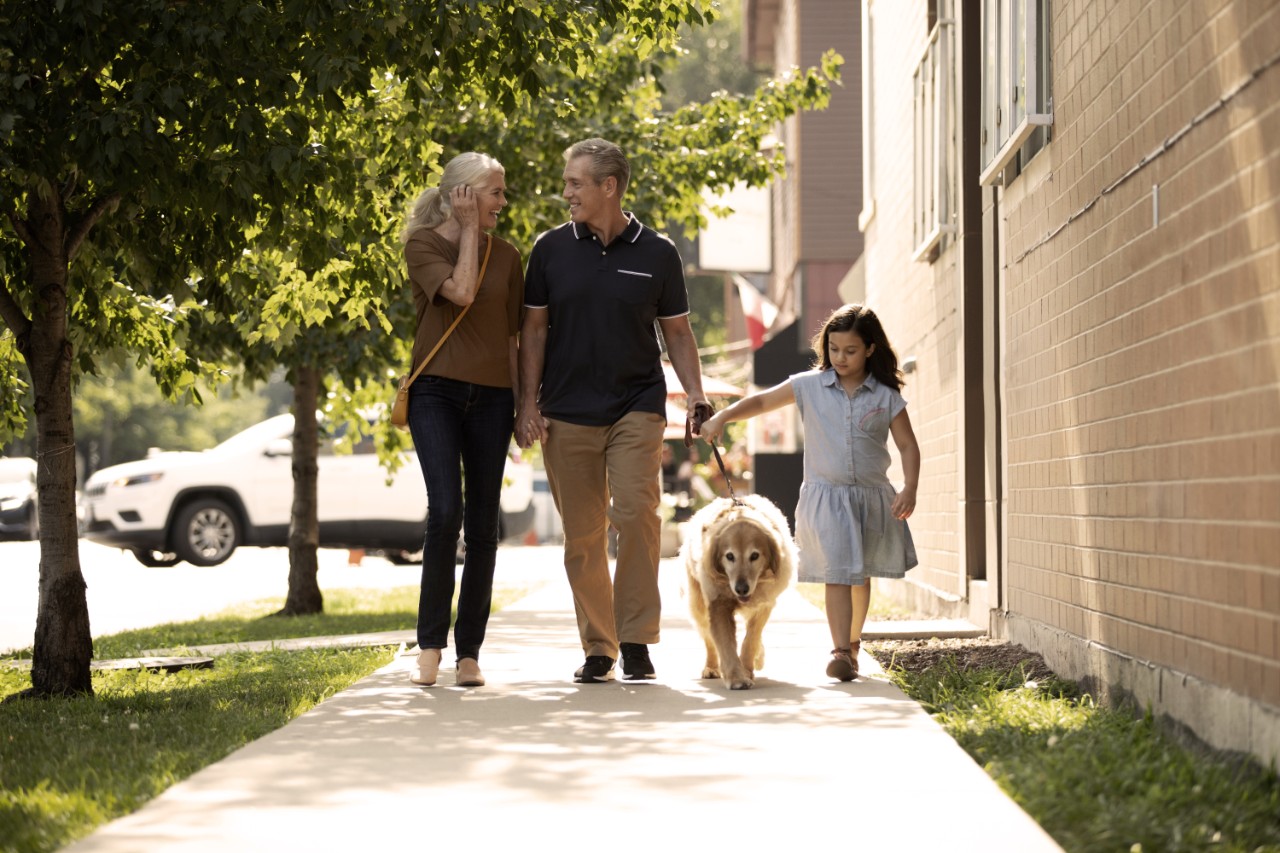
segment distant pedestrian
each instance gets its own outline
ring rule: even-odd
[[[825,584],[826,613],[834,646],[825,672],[843,682],[857,677],[861,633],[869,610],[872,577],[901,578],[918,563],[907,520],[915,508],[921,456],[900,390],[903,383],[896,356],[875,313],[867,307],[850,303],[833,312],[814,339],[815,369],[791,376],[787,381],[738,401],[702,424],[699,435],[713,442],[728,423],[748,418],[795,403],[805,428],[804,479],[796,512],[796,536],[800,551],[799,581]],[[891,461],[886,441],[891,433],[900,454],[906,482],[896,494],[886,475]]]
[[[587,139],[566,150],[562,181],[571,221],[541,235],[531,251],[527,270],[526,313],[521,336],[521,390],[516,439],[525,448],[540,440],[551,490],[564,524],[566,570],[574,598],[585,662],[573,674],[578,683],[598,683],[610,679],[620,653],[625,678],[644,679],[656,676],[647,646],[659,640],[661,605],[659,593],[661,462],[667,393],[656,326],[660,327],[675,372],[687,396],[688,411],[705,402],[680,255],[670,240],[643,225],[620,205],[631,174],[623,149],[602,139]],[[608,562],[608,528],[618,530],[616,569],[611,578]]]
[[[416,368],[443,338],[443,344],[410,387],[408,421],[427,490],[427,518],[417,630],[419,653],[410,675],[415,684],[434,685],[449,633],[454,592],[459,532],[464,536],[465,552],[454,633],[457,656],[456,682],[465,687],[485,684],[477,662],[489,619],[499,529],[501,488],[514,425],[517,343],[523,292],[523,272],[519,251],[511,244],[486,232],[497,225],[499,212],[506,206],[504,170],[498,161],[482,153],[470,152],[455,156],[446,166],[438,187],[429,188],[417,199],[401,236],[417,318],[413,357]]]

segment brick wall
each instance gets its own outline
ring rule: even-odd
[[[870,126],[863,138],[872,150],[872,192],[876,212],[864,231],[867,302],[881,318],[899,359],[914,355],[918,366],[902,390],[923,456],[917,508],[910,522],[921,565],[908,574],[912,581],[954,596],[966,595],[964,568],[959,555],[959,378],[957,370],[959,278],[952,248],[944,250],[934,263],[912,262],[913,107],[912,76],[928,36],[925,4],[877,0],[870,5],[873,69]],[[902,481],[895,448],[891,480]]]
[[[1190,130],[1188,125],[1280,52],[1280,3],[1219,0],[1067,0],[1051,3],[1054,140],[1002,194],[1005,238],[1008,611],[1256,699],[1280,707],[1280,65],[1275,65]],[[1149,154],[1150,163],[1104,193]],[[1158,221],[1153,214],[1153,186],[1158,186]],[[1164,153],[1155,153],[1168,138],[1181,134]]]
[[[861,200],[861,167],[858,144],[861,117],[858,56],[860,15],[857,3],[850,0],[790,0],[777,6],[772,61],[775,71],[818,65],[825,51],[835,49],[845,58],[844,85],[835,87],[827,110],[804,113],[787,120],[778,135],[786,153],[787,176],[773,186],[774,267],[768,295],[800,319],[803,338],[808,338],[814,325],[840,304],[837,286],[862,252],[862,236],[856,227]]]

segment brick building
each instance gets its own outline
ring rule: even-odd
[[[1127,697],[1179,721],[1210,743],[1280,762],[1280,3],[1242,0],[866,0],[815,4],[823,15],[837,7],[860,34],[859,138],[845,155],[860,163],[861,216],[846,234],[851,247],[861,239],[865,298],[881,316],[900,356],[914,361],[905,391],[924,456],[919,505],[912,524],[922,563],[906,582],[878,588],[923,609],[969,618],[1044,654],[1052,667],[1104,696]],[[789,15],[810,14],[810,2],[747,2],[748,15],[785,35]],[[861,298],[860,285],[845,285],[843,298]]]

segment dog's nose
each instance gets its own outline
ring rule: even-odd
[[[740,580],[735,583],[734,588],[735,593],[739,596],[747,596],[750,592],[750,587],[745,580]]]

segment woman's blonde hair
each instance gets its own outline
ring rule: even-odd
[[[411,206],[406,223],[400,235],[401,244],[406,243],[417,230],[434,228],[445,222],[451,214],[450,196],[454,188],[465,185],[477,189],[481,188],[494,172],[505,173],[504,167],[491,156],[476,152],[466,152],[456,156],[446,165],[438,186],[429,188],[418,196]]]

